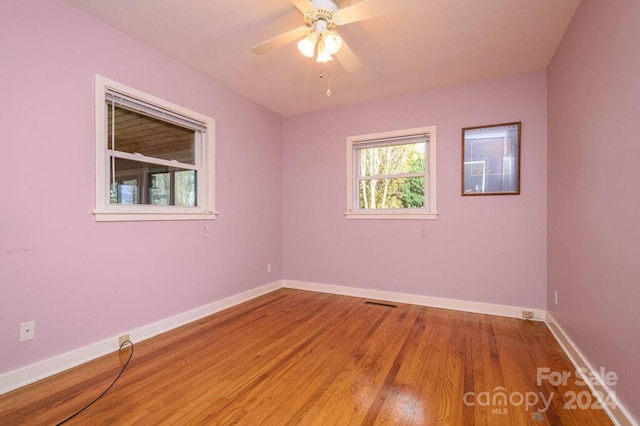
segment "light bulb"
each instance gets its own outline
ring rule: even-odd
[[[336,31],[331,30],[323,34],[325,49],[330,55],[336,54],[342,46],[342,40]]]
[[[325,63],[332,60],[331,54],[329,53],[325,47],[324,39],[320,39],[318,43],[318,45],[317,62],[321,63]]]
[[[317,59],[317,62],[321,63],[325,63],[333,60],[332,56],[325,51],[318,53]]]
[[[297,45],[298,49],[304,56],[309,57],[314,57],[315,45],[318,37],[316,33],[310,33],[303,39],[299,41]]]

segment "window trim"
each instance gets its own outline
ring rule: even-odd
[[[95,79],[95,208],[94,213],[96,221],[142,221],[214,219],[218,213],[215,208],[215,120],[207,116],[203,115],[96,74]],[[196,167],[199,173],[197,191],[198,206],[194,207],[143,205],[114,205],[109,202],[109,178],[108,174],[109,162],[107,134],[105,130],[106,122],[105,96],[108,90],[117,92],[145,103],[161,108],[204,124],[206,130],[202,136],[200,146],[197,150],[196,157],[201,162]],[[131,154],[137,162],[145,157],[138,154]]]
[[[352,136],[348,136],[346,140],[346,157],[347,179],[346,184],[347,210],[344,214],[347,219],[395,219],[432,220],[437,219],[436,192],[436,125],[416,128],[407,129]],[[401,209],[367,210],[359,209],[355,198],[358,193],[356,189],[357,180],[356,169],[357,159],[355,153],[357,144],[378,139],[383,139],[405,137],[425,133],[429,133],[429,141],[427,145],[427,158],[425,175],[427,192],[425,201],[429,207],[420,209]]]

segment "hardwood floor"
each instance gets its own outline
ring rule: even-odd
[[[552,386],[547,379],[537,383],[537,367],[548,367],[550,372],[571,372],[575,370],[543,323],[400,304],[395,307],[366,304],[365,299],[282,289],[135,345],[133,358],[121,378],[101,400],[66,424],[310,424],[327,425],[372,424],[458,425],[611,425],[602,409],[566,409],[564,404],[571,403],[571,393],[589,392],[572,377],[566,385]],[[114,380],[129,355],[128,348],[42,381],[0,396],[0,425],[55,424],[89,403]],[[540,396],[551,401],[547,408]]]

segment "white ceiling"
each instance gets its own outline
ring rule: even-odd
[[[338,27],[339,32],[363,63],[362,69],[349,74],[335,61],[325,66],[301,55],[294,42],[266,55],[255,55],[249,50],[253,45],[304,24],[302,14],[287,0],[64,0],[71,4],[158,50],[199,71],[282,116],[320,110],[342,105],[425,89],[447,86],[511,74],[546,68],[581,0],[387,0],[406,3],[406,7],[400,12]],[[327,71],[331,73],[331,97],[326,96]],[[358,3],[360,0],[342,0],[342,6]]]

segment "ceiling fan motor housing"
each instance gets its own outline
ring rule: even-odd
[[[334,19],[334,13],[338,11],[336,4],[329,0],[311,0],[314,10],[304,13],[304,21],[307,26],[314,29],[320,34],[325,31],[334,29],[337,25]]]

